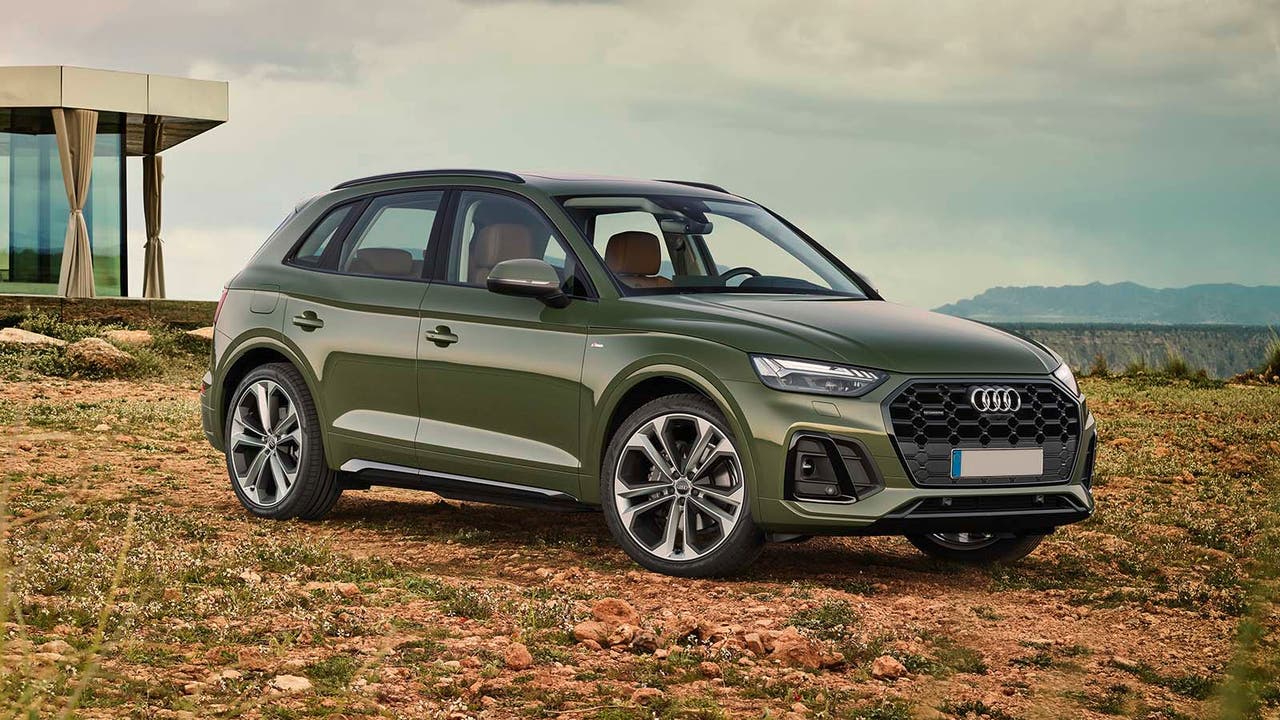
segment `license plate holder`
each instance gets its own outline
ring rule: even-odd
[[[950,475],[951,479],[990,477],[1016,477],[1039,476],[1044,473],[1044,457],[1042,448],[1011,448],[1007,449],[951,449],[951,471]]]

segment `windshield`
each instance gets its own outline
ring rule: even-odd
[[[867,296],[847,273],[772,214],[755,204],[688,197],[643,195],[639,196],[579,197],[561,198],[564,208],[582,229],[617,280],[629,294],[661,294],[695,292],[730,292],[828,294],[863,298]]]

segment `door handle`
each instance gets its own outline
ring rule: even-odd
[[[318,317],[314,311],[309,310],[292,318],[292,323],[307,332],[311,332],[317,329],[324,327],[324,321]]]
[[[425,337],[439,347],[446,347],[459,341],[459,337],[451,331],[449,327],[444,325],[439,325],[434,330],[426,332]]]

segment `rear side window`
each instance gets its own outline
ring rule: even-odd
[[[392,194],[373,198],[345,239],[336,269],[341,273],[401,279],[422,279],[428,245],[444,196],[443,191],[423,191]]]
[[[313,228],[308,236],[298,249],[292,259],[292,263],[308,267],[319,267],[321,263],[326,250],[351,211],[353,205],[344,205],[332,210]]]

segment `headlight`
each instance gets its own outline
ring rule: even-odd
[[[751,360],[760,380],[767,386],[784,391],[853,397],[864,395],[885,381],[889,375],[880,371],[844,365],[836,365],[824,362],[758,355],[752,355]]]
[[[1057,379],[1078,398],[1081,394],[1078,384],[1069,366],[1064,361],[1052,374]]]

